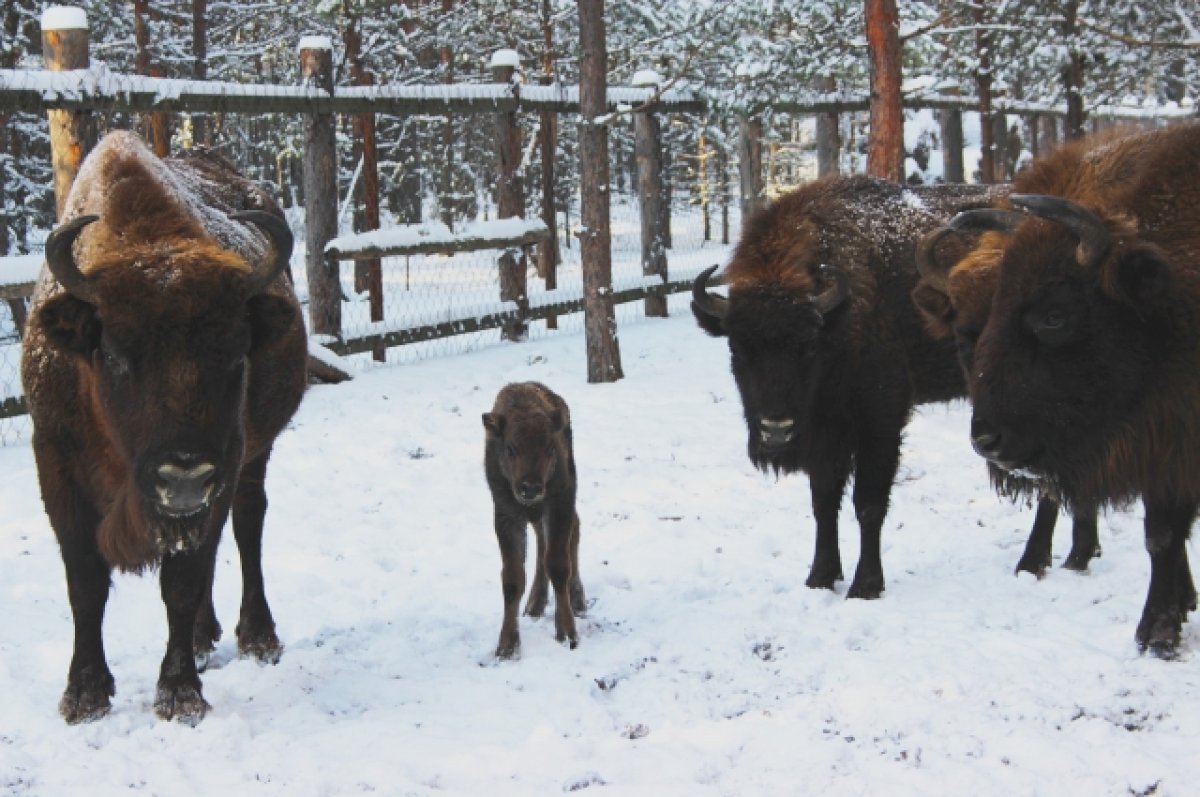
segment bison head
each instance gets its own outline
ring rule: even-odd
[[[727,298],[706,291],[706,282],[717,267],[713,266],[701,273],[694,282],[692,309],[699,325],[711,335],[728,337],[732,371],[741,397],[748,430],[748,454],[757,467],[788,471],[799,468],[792,449],[798,432],[808,417],[821,374],[822,339],[837,310],[849,295],[849,276],[839,268],[825,266],[820,272],[830,284],[818,292],[797,291],[777,284],[734,286]]]
[[[1170,339],[1170,313],[1164,301],[1171,281],[1171,268],[1164,251],[1140,238],[1127,219],[1104,217],[1069,200],[1050,196],[1017,194],[1009,200],[1030,215],[1012,233],[1002,253],[990,315],[974,349],[975,360],[968,374],[973,403],[972,442],[977,452],[1004,469],[1045,479],[1070,500],[1085,473],[1093,471],[1104,445],[1145,392],[1151,364],[1162,357],[1155,353]]]
[[[84,274],[74,261],[73,242],[97,216],[80,216],[53,231],[46,243],[46,264],[64,290],[41,305],[39,319],[48,346],[75,355],[91,400],[85,411],[118,461],[96,465],[124,472],[125,491],[107,511],[106,522],[126,529],[102,537],[146,537],[129,544],[147,549],[141,555],[191,549],[201,543],[212,521],[223,522],[243,460],[245,440],[244,408],[252,354],[299,323],[292,298],[266,290],[286,266],[292,247],[292,236],[283,220],[259,210],[232,216],[259,226],[272,241],[274,256],[252,265],[206,238],[178,238],[130,244],[127,250],[99,257]],[[110,559],[137,563],[140,558],[113,554]]]
[[[566,428],[566,419],[558,408],[545,411],[540,408],[512,407],[506,412],[493,411],[482,415],[483,425],[487,431],[488,445],[493,451],[501,472],[510,485],[514,498],[524,506],[533,506],[545,499],[549,483],[559,462],[565,455],[563,448],[563,434]]]

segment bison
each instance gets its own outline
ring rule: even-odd
[[[153,703],[158,717],[195,724],[208,710],[197,671],[221,635],[211,596],[217,546],[226,518],[231,512],[242,564],[243,594],[236,634],[239,652],[265,662],[277,662],[281,649],[263,587],[261,544],[266,499],[264,480],[272,443],[299,405],[306,383],[306,335],[287,266],[293,239],[274,201],[214,155],[158,159],[134,134],[113,131],[85,159],[67,199],[62,223],[47,239],[44,266],[35,289],[22,361],[22,379],[33,423],[32,442],[44,505],[62,552],[74,625],[74,648],[59,712],[71,724],[106,715],[116,688],[103,651],[102,624],[113,569],[138,574],[157,567],[170,630]]]
[[[911,293],[931,335],[940,338],[954,336],[964,374],[971,370],[975,344],[990,312],[1005,237],[992,226],[976,231],[964,220],[1005,217],[1004,211],[976,210],[955,218],[951,224],[926,234],[917,248],[917,269],[922,277]],[[998,493],[1013,499],[1038,498],[1038,507],[1028,541],[1015,569],[1041,577],[1049,566],[1060,504],[1035,481],[991,465],[987,468]],[[1103,174],[1119,171],[1102,167],[1121,156],[1123,149],[1118,142],[1116,150],[1091,142],[1066,144],[1050,169],[1045,161],[1035,162],[1013,181],[1013,191],[1039,193],[1056,183],[1067,170],[1077,185],[1087,181],[1094,189],[1104,187]],[[1100,556],[1096,506],[1076,505],[1071,548],[1061,567],[1073,570],[1086,570],[1094,557]],[[983,232],[973,242],[971,250],[954,261],[937,257],[938,248],[951,232],[965,234]]]
[[[1196,593],[1184,549],[1200,499],[1200,127],[1193,123],[1140,134],[1096,149],[1098,179],[1079,181],[1051,153],[1044,168],[1062,178],[1041,193],[1013,193],[1009,202],[1024,215],[990,213],[985,218],[1008,233],[999,258],[991,310],[976,343],[968,382],[973,402],[972,443],[978,453],[1007,472],[1036,480],[1070,507],[1127,504],[1141,497],[1151,570],[1149,591],[1135,637],[1140,648],[1168,658],[1177,653],[1186,614],[1196,608]]]
[[[537,536],[537,558],[535,574],[524,613],[533,617],[542,617],[547,601],[547,580],[554,589],[556,639],[575,649],[578,639],[574,618],[585,614],[586,603],[578,565],[580,525],[575,506],[577,481],[569,409],[564,400],[540,382],[510,383],[498,391],[492,411],[482,415],[485,432],[485,472],[494,507],[494,525],[501,552],[504,617],[495,656],[504,660],[518,656],[520,643],[517,608],[525,589],[526,529],[532,523]]]
[[[879,541],[899,460],[902,434],[915,404],[947,401],[965,396],[965,384],[950,341],[932,339],[923,332],[921,319],[908,297],[917,280],[913,250],[922,235],[965,208],[992,206],[996,195],[992,188],[965,186],[906,188],[878,179],[859,176],[821,179],[783,196],[747,220],[726,272],[728,299],[705,290],[714,265],[694,280],[692,309],[698,323],[710,335],[728,337],[732,368],[748,429],[748,457],[758,468],[782,473],[807,472],[816,522],[815,552],[806,586],[831,589],[843,576],[838,539],[838,514],[848,477],[854,473],[853,501],[861,535],[861,554],[847,597],[877,598],[885,588]]]

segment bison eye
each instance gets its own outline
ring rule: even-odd
[[[108,349],[102,349],[101,354],[104,366],[110,373],[116,376],[125,374],[128,370],[128,365],[125,359]]]
[[[1075,317],[1068,308],[1052,307],[1042,310],[1031,310],[1025,317],[1025,325],[1042,344],[1052,347],[1060,346],[1070,342],[1074,337],[1077,324]]]
[[[511,444],[506,444],[505,450],[508,457],[511,458],[517,458],[518,453],[515,447]]]

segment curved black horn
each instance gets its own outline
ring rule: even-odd
[[[719,267],[718,265],[713,265],[700,273],[694,281],[692,290],[693,300],[697,307],[707,315],[723,320],[728,314],[728,299],[717,294],[706,291],[706,282]]]
[[[820,273],[833,281],[833,285],[817,296],[813,297],[813,304],[822,315],[826,314],[842,303],[847,297],[849,293],[849,275],[843,270],[833,266],[821,266]]]
[[[1034,215],[1059,223],[1066,227],[1078,237],[1080,243],[1076,259],[1082,267],[1094,264],[1108,252],[1112,243],[1110,234],[1099,217],[1089,210],[1074,202],[1057,196],[1025,194],[1013,194],[1008,198],[1012,204]]]
[[[72,249],[74,242],[84,227],[98,220],[97,215],[82,215],[68,221],[51,232],[45,243],[45,259],[50,271],[67,292],[88,302],[92,297],[93,291],[90,279],[81,272],[75,262]]]
[[[925,235],[918,244],[915,256],[916,264],[919,275],[927,283],[940,290],[945,290],[949,270],[949,266],[944,266],[937,261],[935,254],[936,248],[943,238],[958,231],[947,225],[936,229]]]
[[[993,231],[1007,233],[1013,232],[1026,218],[1022,212],[995,208],[978,208],[960,212],[953,218],[947,226],[956,231]]]
[[[253,265],[252,272],[247,281],[247,296],[255,296],[266,288],[289,264],[294,243],[294,237],[286,222],[274,214],[259,210],[247,210],[230,214],[231,219],[249,222],[259,227],[270,238],[275,254],[274,260],[267,262],[260,262]]]

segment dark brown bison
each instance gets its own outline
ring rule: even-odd
[[[83,164],[66,203],[63,223],[47,238],[45,267],[35,290],[22,362],[22,378],[33,421],[33,445],[44,504],[62,552],[75,627],[74,650],[59,711],[69,723],[93,719],[108,713],[115,689],[104,651],[101,626],[113,569],[138,573],[157,567],[170,630],[154,703],[158,716],[196,723],[207,711],[196,662],[212,650],[221,632],[212,605],[211,590],[218,540],[230,511],[242,560],[243,598],[236,632],[240,653],[275,662],[282,651],[262,586],[261,541],[266,500],[264,480],[272,443],[299,404],[305,385],[306,335],[286,268],[293,239],[278,209],[265,194],[212,156],[159,160],[133,134],[115,131],[103,139]]]
[[[495,530],[501,551],[504,617],[495,655],[504,660],[518,656],[520,643],[517,608],[526,586],[525,567],[527,525],[532,524],[537,536],[537,563],[525,614],[534,617],[542,616],[548,599],[547,581],[554,588],[556,640],[576,647],[578,640],[574,618],[585,614],[586,602],[577,564],[580,526],[575,506],[577,482],[569,410],[564,400],[541,383],[529,382],[508,384],[497,395],[492,411],[482,415],[485,432],[485,472],[493,501]]]
[[[1200,501],[1200,125],[1188,124],[1133,136],[1116,147],[1100,144],[1096,155],[1117,170],[1107,179],[1078,182],[1050,156],[1045,169],[1063,174],[1057,190],[1012,195],[1009,201],[1027,217],[992,213],[985,218],[1008,232],[1000,258],[991,311],[977,341],[969,380],[974,406],[971,435],[976,451],[1004,470],[1041,481],[1052,494],[1074,507],[1143,501],[1151,577],[1146,603],[1135,635],[1140,647],[1171,657],[1179,645],[1182,623],[1197,601],[1184,546]]]
[[[728,299],[704,290],[714,267],[702,273],[694,283],[692,309],[700,326],[710,334],[728,336],[732,370],[742,399],[751,461],[761,469],[785,473],[803,471],[809,476],[816,527],[815,556],[806,582],[809,587],[831,589],[843,576],[839,549],[837,519],[847,479],[854,472],[853,502],[860,527],[861,554],[848,597],[877,598],[885,587],[880,555],[880,534],[899,460],[902,434],[915,404],[946,401],[964,396],[965,387],[952,342],[928,337],[909,295],[917,280],[913,252],[920,237],[965,208],[991,205],[995,194],[985,187],[947,186],[909,188],[862,176],[819,180],[786,195],[748,219],[725,274],[729,287]]]
[[[954,338],[964,375],[973,366],[975,342],[988,317],[994,292],[1002,240],[996,233],[986,232],[975,241],[972,249],[954,261],[938,259],[939,246],[956,227],[948,225],[926,235],[919,246],[917,258],[921,279],[912,294],[913,300],[926,319],[929,332],[937,338]],[[1004,471],[989,462],[988,469],[993,485],[1000,494],[1015,500],[1038,499],[1035,519],[1025,549],[1014,569],[1041,577],[1052,561],[1052,540],[1060,509],[1058,501],[1043,493],[1038,482]],[[1073,525],[1072,548],[1063,563],[1063,568],[1086,571],[1092,558],[1100,555],[1096,506],[1076,507]]]

